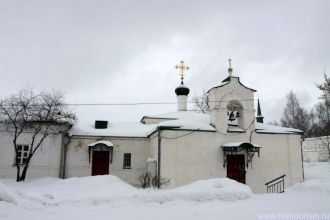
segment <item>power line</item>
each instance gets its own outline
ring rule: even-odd
[[[188,101],[186,102],[141,102],[123,103],[66,103],[63,105],[72,106],[111,106],[116,105],[120,106],[131,105],[168,105],[180,103],[194,104],[196,102],[192,101]],[[232,100],[222,100],[220,101],[207,101],[210,103],[218,103],[234,101]],[[235,101],[254,101],[254,99],[235,99]]]
[[[112,103],[64,103],[58,104],[58,106],[62,105],[69,106],[124,106],[143,105],[170,105],[179,103],[183,103],[192,104],[197,103],[193,101],[188,101],[186,102],[136,102]],[[211,103],[218,103],[234,101],[254,101],[254,99],[236,99],[232,100],[225,100],[211,101],[209,100],[206,102]],[[4,104],[0,105],[5,107],[16,106],[20,106],[23,104],[19,104],[12,103],[8,104]],[[48,106],[45,104],[30,104],[30,106]]]
[[[185,102],[136,102],[128,103],[130,102],[124,103],[64,103],[60,105],[71,106],[127,106],[146,105],[171,105],[175,104],[180,103],[194,104],[196,102],[192,101],[189,101]],[[234,100],[222,100],[218,101],[208,101],[208,103],[220,103],[233,101]],[[254,101],[254,99],[235,99],[234,101]],[[16,106],[21,106],[17,104],[4,104],[6,105],[1,105],[5,107]],[[29,106],[46,106],[48,105],[38,104],[32,104]]]

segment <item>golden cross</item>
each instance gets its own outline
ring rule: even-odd
[[[179,70],[179,74],[181,77],[181,81],[183,81],[185,73],[185,71],[189,70],[190,69],[189,66],[186,65],[182,59],[179,64],[174,67]]]

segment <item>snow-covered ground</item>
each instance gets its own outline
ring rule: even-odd
[[[198,181],[189,185],[175,189],[167,190],[150,190],[137,189],[125,183],[116,177],[112,176],[105,176],[74,178],[64,180],[53,178],[44,178],[27,181],[23,183],[16,183],[12,180],[0,180],[0,219],[58,219],[62,220],[69,219],[126,219],[202,219],[290,219],[330,219],[330,163],[313,163],[305,165],[305,182],[297,184],[291,188],[287,188],[285,194],[252,194],[250,189],[246,186],[226,178]]]

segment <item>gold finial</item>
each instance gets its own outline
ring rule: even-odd
[[[179,74],[181,78],[181,82],[183,83],[184,75],[185,75],[185,71],[189,70],[190,69],[188,65],[185,64],[183,60],[181,60],[179,64],[174,67],[179,70]]]
[[[228,70],[229,76],[232,76],[233,69],[231,64],[232,60],[230,58],[228,59],[229,65]]]

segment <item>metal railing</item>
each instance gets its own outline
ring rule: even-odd
[[[265,184],[267,188],[267,193],[284,193],[285,189],[284,181],[284,177],[287,175],[283,175],[275,179],[270,181]]]

